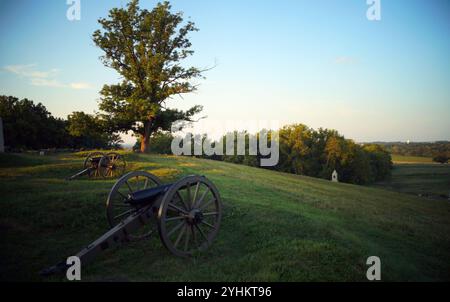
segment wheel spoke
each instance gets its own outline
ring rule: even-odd
[[[189,226],[186,225],[187,232],[186,233],[186,237],[184,245],[184,251],[187,251],[188,250],[188,246],[190,238]]]
[[[183,221],[181,221],[178,225],[173,228],[167,235],[167,237],[169,237],[176,231],[184,225],[186,223]]]
[[[189,207],[185,202],[183,198],[179,192],[175,193],[177,194],[177,196],[180,200],[184,208],[188,211],[189,211]]]
[[[211,228],[215,229],[216,227],[212,225],[211,224],[204,221],[201,221],[201,223],[206,225]]]
[[[194,194],[192,201],[192,209],[194,209],[197,202],[197,197],[200,185],[200,182],[197,182],[195,189]]]
[[[200,207],[200,205],[201,205],[203,201],[206,196],[206,195],[209,191],[209,187],[208,189],[206,189],[204,193],[203,193],[201,197],[196,204],[195,207]]]
[[[197,246],[197,239],[195,233],[194,228],[191,224],[191,228],[190,226],[191,230],[193,239],[194,246]]]
[[[192,206],[191,195],[190,185],[188,182],[186,186],[187,188],[187,192],[188,198],[187,196],[188,200],[187,200],[189,207],[189,211],[192,207],[190,206]]]
[[[213,202],[216,200],[214,196],[213,198],[206,203],[201,207],[200,206],[200,210],[204,209],[208,206]]]
[[[165,220],[166,222],[179,220],[184,219],[185,219],[185,216],[177,216],[173,217],[167,218]]]
[[[124,201],[129,199],[118,190],[116,192],[122,197]]]
[[[184,214],[188,214],[187,212],[179,207],[175,206],[173,203],[169,203],[168,207],[169,205],[169,209],[170,208],[177,210],[177,211],[182,213]]]
[[[136,176],[136,191],[139,191],[139,176]]]
[[[203,213],[203,216],[215,216],[219,214],[218,212],[210,212],[206,213]]]
[[[177,246],[179,243],[185,232],[187,228],[187,224],[184,224],[184,225],[177,238],[174,244],[174,247],[177,248]]]
[[[125,183],[127,186],[131,194],[132,192],[133,194],[133,191],[129,183],[127,182],[129,181],[125,181]]]
[[[209,243],[209,241],[207,237],[201,229],[196,223],[195,226],[205,240]]]

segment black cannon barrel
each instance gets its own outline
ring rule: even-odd
[[[93,163],[97,163],[98,164],[102,158],[103,157],[94,157],[89,160]]]
[[[167,184],[159,186],[152,188],[137,191],[129,194],[127,202],[133,205],[142,205],[147,204],[152,202],[160,195],[166,193],[173,184]]]

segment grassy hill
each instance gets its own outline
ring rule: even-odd
[[[182,157],[128,154],[129,168],[133,170],[142,169],[154,173],[167,182],[188,174],[204,174],[215,183],[224,199],[224,214],[221,228],[215,242],[207,252],[189,259],[177,258],[164,249],[157,236],[149,240],[136,242],[106,252],[81,271],[83,281],[102,280],[189,281],[366,281],[366,258],[373,255],[381,257],[382,281],[411,281],[450,280],[450,203],[446,201],[432,201],[401,193],[298,176],[221,162]],[[83,178],[68,183],[64,178],[80,169],[84,154],[63,154],[43,157],[28,155],[0,155],[0,280],[45,280],[38,275],[38,271],[75,253],[107,230],[104,206],[106,197],[115,180],[90,180]],[[64,280],[64,276],[56,276],[49,280]]]

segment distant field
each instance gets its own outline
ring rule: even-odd
[[[382,265],[382,281],[450,281],[450,203],[445,200],[428,200],[411,195],[368,187],[340,183],[222,162],[184,157],[127,154],[129,169],[149,171],[159,176],[166,182],[191,174],[203,174],[215,183],[223,197],[224,213],[221,229],[212,247],[206,252],[187,259],[175,257],[165,249],[157,236],[145,241],[136,242],[107,251],[81,272],[84,281],[294,281],[366,281],[367,258],[374,255],[380,256]],[[44,156],[0,154],[0,280],[43,281],[65,281],[65,276],[54,276],[47,280],[38,275],[39,271],[77,252],[108,229],[105,217],[105,200],[115,180],[90,180],[83,178],[70,182],[63,179],[81,168],[84,154],[64,154]],[[426,176],[416,184],[424,183],[432,177]],[[396,169],[394,173],[409,173],[408,170]]]
[[[398,155],[392,154],[392,161],[395,163],[433,163],[432,158],[430,157],[426,157],[408,156]]]
[[[450,198],[450,164],[429,164],[422,162],[423,163],[394,164],[394,168],[392,171],[392,177],[388,180],[376,184],[375,187],[381,187],[387,189],[396,191],[434,199],[442,199],[446,200]]]

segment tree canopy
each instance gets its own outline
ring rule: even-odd
[[[192,80],[201,77],[202,71],[195,67],[184,67],[182,61],[194,53],[188,35],[198,30],[192,21],[183,23],[183,16],[181,12],[171,13],[171,6],[168,2],[158,3],[152,10],[140,9],[138,0],[131,0],[125,8],[114,8],[109,12],[109,16],[98,20],[102,30],[96,30],[93,35],[93,41],[105,54],[100,58],[105,66],[115,69],[120,75],[122,79],[120,83],[104,86],[101,92],[102,97],[99,106],[108,120],[111,131],[125,132],[130,130],[141,139],[141,152],[148,151],[150,135],[159,130],[169,130],[172,122],[178,120],[192,121],[193,116],[201,111],[202,107],[197,105],[186,111],[168,108],[166,103],[171,97],[195,91],[196,87]]]
[[[0,116],[3,120],[4,129],[5,145],[10,148],[19,149],[39,149],[53,147],[64,147],[67,142],[65,129],[66,123],[64,120],[53,117],[47,110],[45,106],[40,103],[36,104],[32,101],[25,98],[21,100],[12,96],[0,96]]]
[[[74,112],[67,117],[67,130],[69,135],[73,137],[73,144],[77,146],[82,146],[88,148],[97,148],[102,147],[115,148],[119,148],[121,141],[120,136],[116,134],[108,132],[107,126],[104,121],[100,117],[82,112]]]
[[[2,117],[4,129],[5,143],[9,151],[32,150],[55,148],[117,148],[120,138],[115,134],[109,133],[105,123],[99,117],[81,112],[74,112],[65,119],[53,117],[42,103],[35,104],[32,100],[24,99],[20,100],[12,96],[0,96],[0,117]]]

